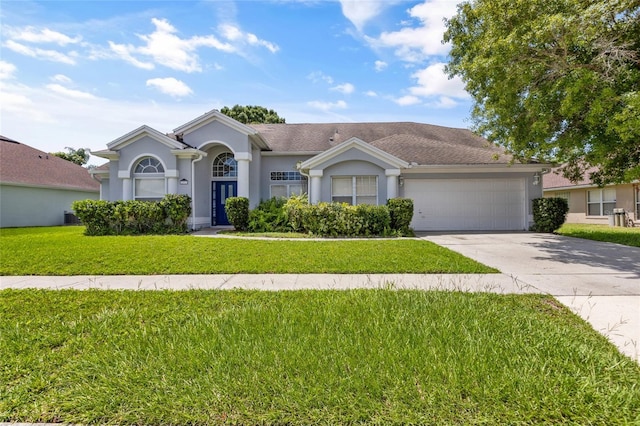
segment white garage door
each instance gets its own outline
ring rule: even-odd
[[[413,199],[414,203],[414,214],[412,224],[414,230],[434,231],[447,230],[522,230],[526,229],[525,221],[526,217],[524,179],[477,179],[473,180],[425,179],[412,180],[407,178],[404,182],[405,188],[405,197]]]

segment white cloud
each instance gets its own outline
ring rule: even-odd
[[[48,60],[50,61],[63,63],[71,65],[75,65],[76,61],[69,55],[53,50],[48,50],[37,48],[33,48],[20,43],[18,43],[12,40],[8,40],[3,46],[17,53],[27,56],[33,57],[37,59]]]
[[[342,11],[344,16],[351,21],[358,31],[361,31],[368,21],[377,16],[382,12],[385,7],[392,3],[387,0],[386,2],[382,1],[343,0],[340,0]]]
[[[65,84],[68,84],[72,82],[72,79],[66,76],[61,74],[58,74],[51,77],[50,78],[52,81]]]
[[[0,132],[5,135],[12,134],[12,125],[16,126],[16,134],[21,129],[37,128],[39,126],[34,126],[34,122],[46,123],[49,124],[55,121],[50,115],[32,101],[28,95],[30,89],[22,84],[10,85],[0,83],[0,103],[2,106],[2,111],[3,119],[1,123],[2,127]]]
[[[155,68],[154,64],[150,62],[144,62],[137,59],[132,56],[131,53],[136,51],[136,48],[134,46],[130,45],[117,44],[109,41],[109,45],[112,52],[118,57],[134,66],[142,69],[151,70]]]
[[[316,71],[311,73],[306,77],[314,83],[316,83],[320,81],[324,81],[328,84],[333,84],[334,81],[332,77],[324,74],[324,73],[320,71]]]
[[[11,63],[4,61],[0,60],[0,80],[4,80],[14,78],[14,74],[17,69],[16,66]]]
[[[401,106],[406,106],[413,105],[421,103],[421,99],[417,97],[412,95],[407,95],[399,98],[395,99],[394,100],[395,103]]]
[[[22,29],[16,29],[12,28],[7,31],[11,39],[23,41],[31,43],[54,43],[63,46],[79,43],[83,38],[79,36],[72,38],[62,33],[45,28],[38,30],[31,26],[29,26]]]
[[[388,64],[386,62],[378,60],[376,60],[374,66],[375,70],[379,72],[382,71],[387,68]]]
[[[331,102],[313,101],[308,102],[307,104],[312,107],[324,111],[328,111],[336,109],[347,109],[347,104],[344,100],[340,100],[334,103]]]
[[[193,93],[192,89],[183,82],[174,78],[170,77],[168,78],[156,78],[147,80],[146,85],[149,87],[153,87],[157,89],[161,92],[175,97],[181,97],[189,95]]]
[[[94,95],[90,93],[68,88],[63,86],[59,84],[49,84],[44,87],[56,93],[64,96],[68,98],[83,100],[91,100],[98,99]]]
[[[431,65],[426,68],[412,74],[412,78],[417,79],[418,85],[410,88],[410,93],[415,96],[425,97],[440,96],[445,96],[451,98],[456,98],[465,99],[469,98],[469,94],[464,90],[464,84],[460,78],[456,77],[450,80],[444,71],[445,63],[437,63]]]
[[[261,46],[274,53],[280,50],[278,46],[270,42],[258,38],[255,34],[242,32],[240,28],[229,24],[223,24],[218,28],[222,35],[227,41],[221,41],[215,35],[195,36],[188,38],[180,38],[178,31],[167,19],[152,18],[156,30],[146,35],[138,34],[138,38],[146,43],[138,47],[131,44],[119,44],[109,41],[111,51],[123,60],[139,68],[148,69],[154,69],[154,64],[159,64],[175,70],[183,71],[189,73],[203,71],[197,51],[201,47],[213,48],[224,52],[245,56],[243,49],[247,46]],[[153,62],[144,61],[135,56],[140,55],[151,58]],[[100,52],[94,52],[94,55],[100,56]]]
[[[446,96],[441,96],[438,100],[434,105],[436,108],[443,109],[447,109],[456,107],[459,104],[456,101]]]
[[[246,43],[253,46],[261,46],[267,48],[272,53],[276,53],[280,48],[275,44],[258,38],[255,34],[242,32],[237,26],[230,24],[222,24],[219,28],[225,38],[230,41],[242,44]]]
[[[379,95],[374,91],[370,90],[366,92],[365,91],[365,95],[371,97],[376,97]]]
[[[428,0],[413,7],[408,12],[411,17],[419,22],[418,27],[405,27],[398,31],[384,32],[377,38],[366,37],[367,41],[374,47],[381,48],[395,48],[395,54],[403,60],[409,62],[420,62],[433,55],[445,55],[450,47],[441,42],[445,29],[444,18],[449,18],[455,15],[458,0]]]
[[[336,91],[345,94],[350,94],[354,92],[355,88],[353,84],[349,83],[344,83],[331,88],[332,91]]]

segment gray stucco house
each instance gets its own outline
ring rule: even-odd
[[[86,169],[71,162],[39,150],[4,136],[0,136],[0,227],[47,226],[63,225],[65,221],[65,212],[72,212],[71,205],[75,200],[99,198],[99,183],[90,177]]]
[[[412,227],[417,230],[527,230],[532,222],[531,199],[543,196],[540,178],[543,165],[514,163],[501,149],[469,131],[417,123],[346,123],[245,125],[213,110],[165,134],[146,126],[142,126],[107,144],[108,149],[91,153],[109,160],[108,164],[91,172],[101,176],[101,198],[108,200],[157,200],[167,193],[188,194],[194,199],[191,225],[193,229],[228,224],[223,205],[228,196],[248,197],[253,208],[263,199],[307,192],[310,202],[337,201],[350,203],[384,204],[389,197],[413,198],[415,208]]]

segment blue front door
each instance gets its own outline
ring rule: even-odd
[[[227,198],[237,196],[237,181],[214,181],[212,184],[212,225],[229,225],[225,209],[225,203]]]

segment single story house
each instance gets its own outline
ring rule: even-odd
[[[581,180],[575,183],[570,181],[562,175],[558,169],[554,169],[543,176],[543,192],[545,197],[560,197],[568,200],[569,210],[566,223],[603,224],[608,224],[614,208],[624,208],[632,220],[637,223],[640,219],[640,182],[623,184],[607,185],[601,188],[591,182],[589,174],[593,169],[587,170]]]
[[[514,163],[502,150],[468,130],[406,122],[294,124],[270,124],[246,125],[213,110],[165,134],[144,125],[108,143],[107,149],[91,153],[109,160],[108,167],[91,172],[102,176],[101,196],[108,200],[158,200],[166,193],[189,194],[194,202],[191,223],[193,229],[228,224],[223,205],[228,196],[247,196],[252,208],[266,198],[308,193],[310,202],[335,201],[357,204],[385,204],[388,198],[406,197],[414,200],[413,228],[417,230],[528,230],[532,222],[532,199],[543,196],[540,181],[543,165]]]
[[[64,225],[66,212],[72,213],[71,204],[76,200],[99,198],[99,183],[88,175],[87,169],[63,159],[36,149],[6,137],[0,135],[0,227],[47,226]]]

